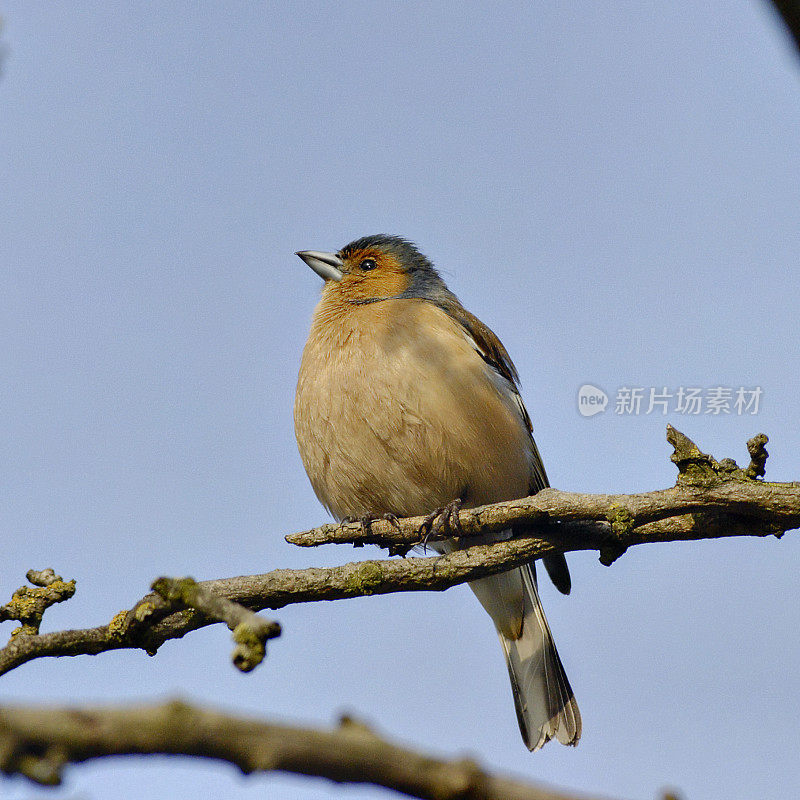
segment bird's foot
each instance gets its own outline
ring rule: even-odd
[[[459,497],[446,505],[433,511],[425,517],[418,531],[422,536],[421,542],[424,550],[432,537],[441,534],[458,535],[463,532],[460,521],[459,515],[462,505],[462,501]]]
[[[394,513],[388,512],[382,515],[381,519],[388,521],[394,529],[395,528],[400,533],[402,529],[398,518]]]

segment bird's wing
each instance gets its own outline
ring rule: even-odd
[[[459,324],[475,350],[491,369],[494,376],[498,377],[497,385],[512,401],[519,411],[521,418],[529,433],[530,458],[529,493],[534,494],[543,488],[548,487],[549,483],[540,453],[533,437],[532,423],[519,391],[519,376],[511,358],[502,343],[492,330],[462,306],[454,297],[440,306]],[[543,563],[552,581],[559,591],[568,595],[571,588],[571,580],[565,556],[561,552],[543,557]]]
[[[502,379],[499,383],[500,387],[513,401],[530,435],[530,442],[532,454],[530,491],[532,494],[549,485],[542,459],[532,435],[533,430],[532,423],[519,391],[519,376],[515,366],[505,347],[492,330],[456,301],[441,307],[459,324],[471,342],[475,350],[497,376]]]

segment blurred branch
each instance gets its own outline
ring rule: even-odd
[[[337,783],[371,784],[388,788],[408,796],[430,800],[578,800],[578,796],[520,782],[512,778],[487,773],[473,760],[445,760],[390,743],[362,724],[345,717],[337,729],[325,730],[294,727],[232,716],[175,701],[157,705],[99,708],[0,707],[0,768],[6,775],[21,774],[40,784],[58,785],[65,766],[101,757],[137,754],[198,756],[232,763],[245,773],[275,771],[322,777]]]
[[[800,48],[800,2],[797,0],[772,0],[773,5],[782,18],[797,47]]]
[[[308,544],[331,541],[374,542],[405,552],[427,534],[433,539],[454,534],[447,526],[456,526],[463,546],[470,536],[514,528],[519,534],[510,540],[471,546],[438,557],[362,561],[331,568],[277,570],[264,574],[200,582],[193,586],[250,610],[276,609],[290,604],[407,591],[437,591],[516,567],[549,553],[598,549],[602,563],[610,564],[631,546],[646,543],[740,536],[778,536],[800,526],[800,483],[770,483],[758,480],[767,457],[764,434],[749,440],[750,466],[740,469],[731,458],[718,462],[670,426],[666,434],[675,451],[671,457],[680,470],[676,486],[670,489],[631,495],[588,495],[545,490],[533,497],[462,511],[447,518],[439,529],[421,531],[425,518],[327,526],[286,538]],[[0,676],[30,660],[50,656],[93,654],[123,648],[140,648],[152,655],[168,639],[175,639],[225,617],[204,611],[197,597],[183,596],[179,606],[158,594],[148,594],[131,609],[117,614],[107,626],[43,634],[18,632],[0,653]]]

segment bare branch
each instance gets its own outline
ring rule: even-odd
[[[530,537],[491,545],[480,545],[439,557],[355,562],[332,568],[312,568],[300,570],[277,570],[264,574],[200,582],[200,586],[211,592],[255,611],[267,608],[276,609],[293,603],[345,599],[362,596],[403,591],[441,591],[454,585],[515,567],[554,549],[550,543]],[[0,675],[32,659],[49,656],[93,654],[116,649],[142,649],[152,655],[164,642],[215,622],[200,611],[190,610],[174,612],[171,605],[155,593],[141,599],[131,610],[118,613],[108,625],[87,629],[35,635],[17,636],[0,652]]]
[[[338,728],[330,730],[308,729],[231,716],[176,701],[157,705],[133,707],[66,708],[0,707],[0,769],[7,774],[21,774],[40,784],[53,785],[60,783],[64,766],[102,757],[135,754],[188,755],[225,761],[239,767],[245,773],[277,771],[322,777],[337,783],[373,784],[410,796],[430,800],[578,800],[578,796],[528,784],[512,778],[490,774],[470,759],[446,760],[397,745],[383,739],[365,725],[344,717]]]
[[[712,538],[728,535],[777,535],[800,526],[800,483],[767,483],[753,479],[764,474],[766,435],[760,434],[747,442],[752,461],[746,470],[741,470],[731,458],[719,462],[701,451],[683,434],[668,425],[667,436],[675,451],[671,457],[679,469],[678,481],[675,487],[645,493],[602,495],[564,492],[549,487],[530,497],[459,511],[459,536],[468,537],[514,529],[542,536],[563,552],[580,549],[614,549],[614,537],[602,533],[607,524],[625,546],[653,541]],[[330,543],[375,544],[405,551],[420,544],[424,516],[393,521],[376,520],[367,526],[360,523],[330,524],[287,536],[286,541],[299,546],[313,546]],[[705,520],[714,522],[706,533],[692,516],[706,514]],[[446,529],[427,538],[436,541],[449,537]],[[642,538],[629,535],[646,525]]]
[[[41,571],[29,570],[26,575],[27,579],[35,588],[24,586],[15,591],[10,602],[0,607],[0,621],[17,620],[23,624],[12,632],[12,639],[19,635],[34,635],[38,634],[44,612],[52,605],[69,599],[75,594],[75,580],[66,582],[50,568]]]
[[[237,645],[232,656],[233,665],[243,672],[249,672],[261,663],[266,654],[266,640],[280,636],[281,628],[280,623],[266,620],[239,604],[213,593],[189,577],[180,579],[165,577],[160,577],[150,586],[161,598],[170,604],[170,610],[192,608],[203,613],[211,621],[225,622],[233,633],[233,638]]]
[[[602,563],[610,564],[631,546],[646,543],[742,536],[778,536],[800,525],[800,483],[769,483],[752,479],[747,473],[763,468],[765,438],[751,440],[751,466],[743,471],[730,458],[719,462],[699,450],[687,437],[668,427],[668,437],[675,450],[672,458],[680,472],[677,485],[669,489],[633,495],[592,495],[543,490],[536,496],[459,512],[464,546],[470,536],[512,528],[520,533],[511,540],[472,546],[438,557],[362,561],[326,569],[278,570],[265,574],[201,582],[195,586],[253,611],[280,608],[290,604],[407,591],[440,591],[455,585],[507,570],[554,552],[598,549]],[[0,653],[0,675],[32,659],[49,656],[92,654],[123,648],[140,648],[153,655],[163,642],[215,622],[208,614],[192,609],[176,611],[173,602],[151,593],[129,610],[118,613],[107,626],[45,634],[18,633]],[[418,542],[422,517],[394,522],[377,520],[365,533],[361,525],[326,526],[286,538],[311,545],[326,542],[379,543],[405,551]]]

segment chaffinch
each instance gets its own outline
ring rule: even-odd
[[[338,519],[395,515],[399,517],[423,515],[457,501],[468,507],[527,496],[549,484],[534,438],[530,419],[520,396],[516,369],[501,341],[450,292],[430,261],[411,243],[397,236],[375,235],[355,240],[336,253],[303,251],[296,254],[325,281],[302,358],[294,407],[295,431],[301,457],[318,499]],[[562,743],[576,745],[581,733],[581,717],[542,609],[537,589],[534,563],[469,584],[495,625],[506,657],[522,737],[529,750],[536,750],[554,736]],[[568,594],[571,581],[564,556],[546,556],[544,564],[557,587]]]

